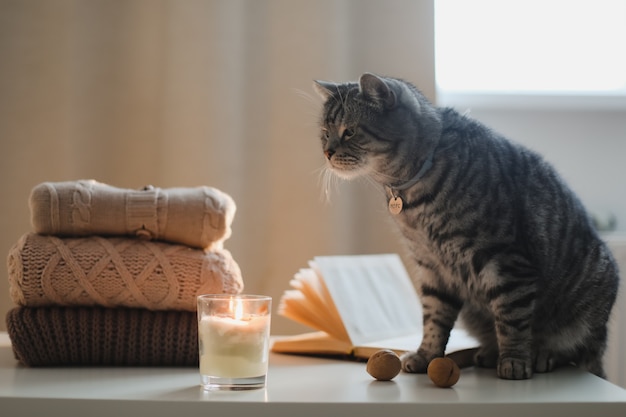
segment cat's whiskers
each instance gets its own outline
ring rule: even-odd
[[[319,115],[320,107],[322,107],[323,103],[317,95],[312,95],[302,90],[293,87],[292,91],[306,102],[309,108],[307,115],[311,117],[311,119],[305,123],[305,127],[313,129],[313,128],[318,129],[320,124],[318,119]]]
[[[318,169],[321,188],[321,198],[327,203],[329,203],[331,199],[331,194],[338,189],[340,180],[341,181],[346,179],[342,178],[325,164]],[[371,173],[357,178],[365,181],[376,188],[385,191],[379,186],[381,185],[380,178],[386,178],[385,183],[398,183],[403,181],[402,179],[390,176],[381,172],[375,171]],[[376,174],[378,177],[375,178]]]
[[[329,204],[333,188],[337,188],[340,178],[336,175],[325,164],[316,170],[319,172],[319,178],[321,193],[320,198]]]
[[[294,88],[292,90],[298,97],[302,98],[308,103],[312,105],[316,111],[319,111],[319,109],[323,104],[323,103],[319,97],[317,96],[312,95],[300,89]]]
[[[338,88],[337,87],[337,92],[339,97],[339,101],[342,105],[344,109],[345,107],[345,100],[342,94],[340,89]]]

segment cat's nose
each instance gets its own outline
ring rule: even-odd
[[[324,151],[324,154],[329,161],[333,155],[334,155],[335,151],[331,149],[329,149]]]

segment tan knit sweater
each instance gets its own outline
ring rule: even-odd
[[[180,243],[199,248],[221,247],[223,241],[231,235],[231,226],[237,206],[229,195],[215,188],[204,186],[192,188],[173,188],[163,189],[147,186],[140,190],[122,189],[92,180],[79,180],[64,182],[46,182],[33,187],[29,201],[33,228],[36,233],[63,236],[112,235],[122,236],[127,235],[149,239]]]
[[[186,246],[129,238],[92,236],[80,238],[61,238],[30,233],[21,237],[9,252],[8,261],[10,292],[11,298],[19,305],[33,307],[57,305],[66,306],[136,307],[154,310],[175,310],[196,311],[196,295],[206,293],[240,293],[244,286],[239,267],[225,248],[208,252]]]

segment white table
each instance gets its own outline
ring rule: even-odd
[[[78,416],[166,416],[170,417],[222,415],[279,416],[300,417],[325,415],[378,416],[388,417],[409,416],[480,416],[503,415],[507,417],[522,416],[626,416],[626,391],[604,380],[572,368],[562,369],[552,373],[536,375],[532,380],[506,381],[497,379],[493,370],[468,368],[463,370],[460,381],[451,389],[436,388],[425,375],[400,374],[391,382],[376,382],[365,372],[365,363],[275,354],[271,356],[267,388],[259,390],[232,392],[205,392],[199,386],[198,370],[193,368],[28,368],[18,365],[13,357],[8,336],[0,333],[0,416],[58,415],[67,417]]]

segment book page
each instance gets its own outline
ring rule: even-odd
[[[284,316],[314,329],[323,331],[338,339],[347,342],[351,341],[344,327],[343,322],[324,284],[312,269],[301,269],[290,282],[290,286],[295,289],[285,291],[280,301],[278,313]]]
[[[344,326],[353,345],[361,345],[381,340],[411,335],[421,335],[422,323],[422,310],[417,294],[400,258],[396,253],[377,255],[335,256],[315,257],[311,265],[322,278],[343,321]]]
[[[377,349],[391,349],[397,352],[409,352],[416,351],[422,340],[422,333],[407,335],[374,342],[367,343],[357,346],[360,347],[369,347]],[[473,348],[479,346],[478,342],[463,329],[453,328],[451,332],[449,340],[446,346],[446,354],[452,352],[464,349]]]

